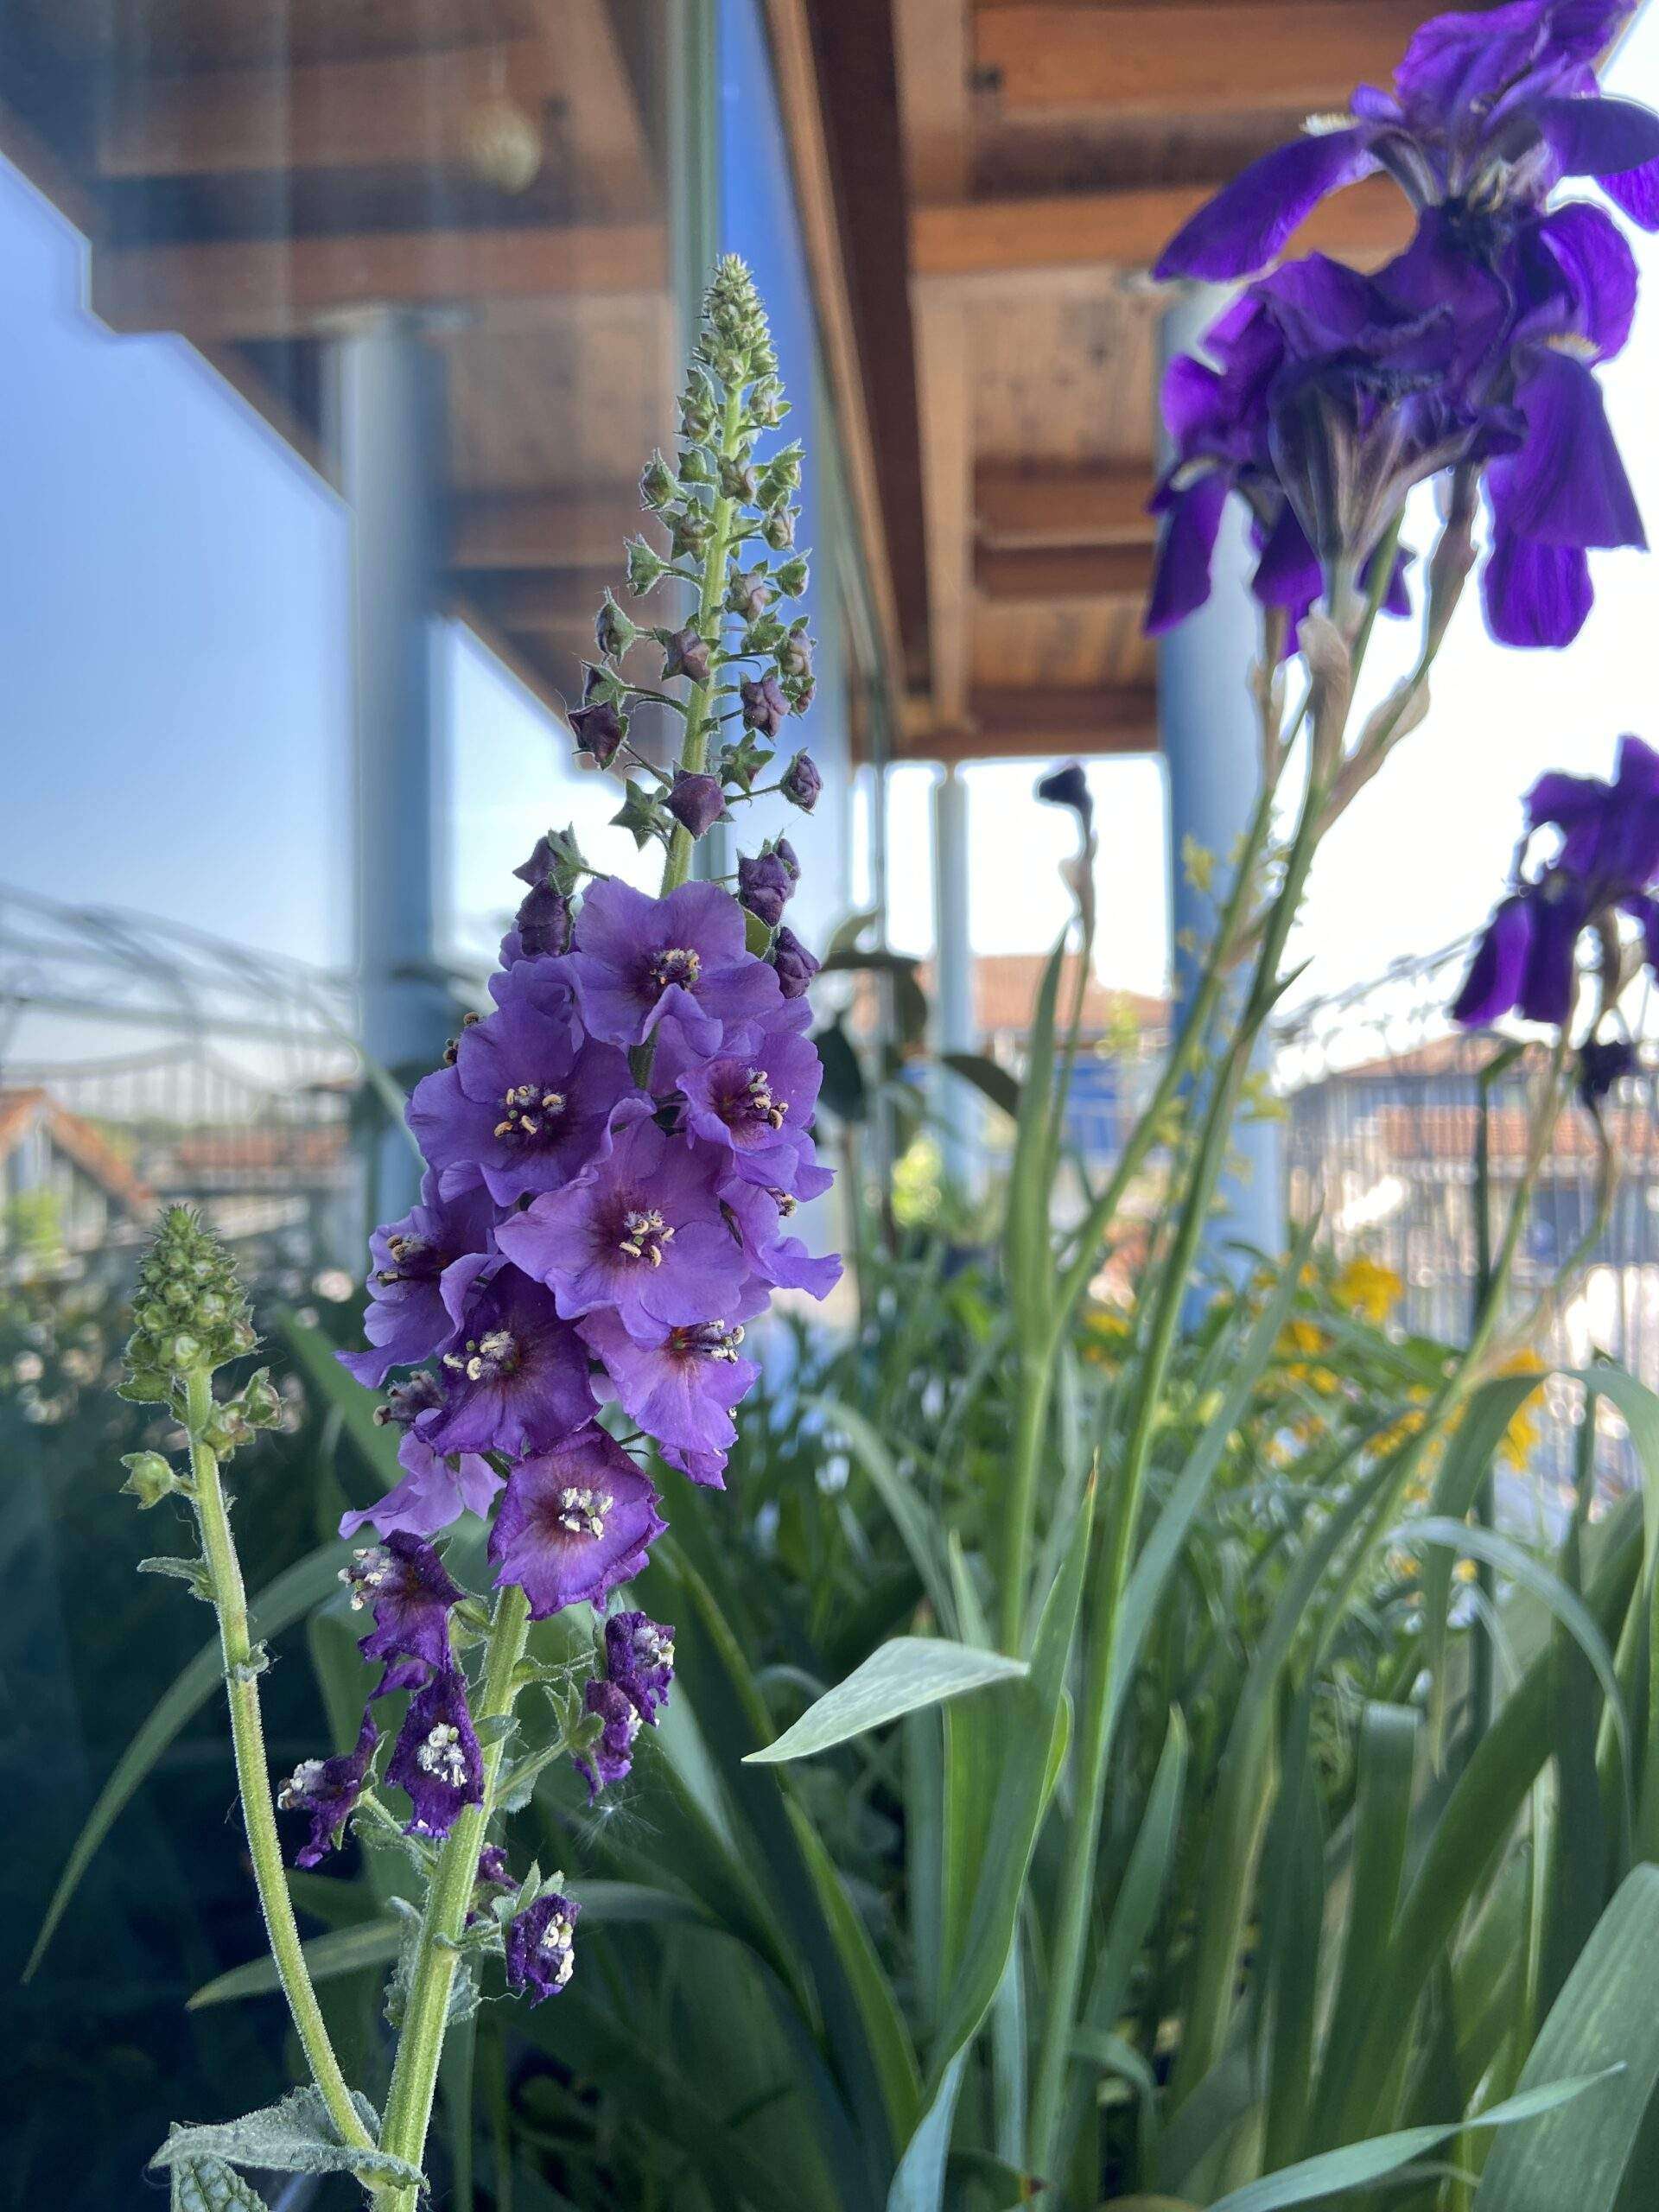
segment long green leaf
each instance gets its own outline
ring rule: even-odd
[[[1253,2182],[1216,2200],[1211,2212],[1276,2212],[1362,2187],[1394,2173],[1467,2131],[1506,2127],[1541,2116],[1573,2101],[1618,2070],[1616,2067],[1538,2087],[1462,2121],[1406,2129],[1322,2153]],[[1522,2158],[1532,2156],[1532,2137],[1520,2137]],[[1552,2212],[1559,2212],[1567,2199],[1552,2199]]]
[[[1659,2202],[1659,2133],[1654,2126],[1659,2087],[1659,2009],[1654,2003],[1655,1964],[1659,1959],[1659,1868],[1642,1865],[1629,1875],[1606,1910],[1541,2031],[1521,2078],[1525,2088],[1567,2065],[1581,2070],[1617,2064],[1624,2070],[1616,2088],[1563,2113],[1521,2139],[1500,2139],[1487,2164],[1475,2202],[1479,2212],[1637,2212]]]
[[[911,1637],[894,1639],[880,1647],[844,1680],[823,1695],[773,1742],[746,1755],[746,1764],[779,1763],[811,1756],[901,1716],[995,1682],[1025,1676],[1026,1663],[1001,1654],[939,1639]]]
[[[222,1658],[217,1639],[204,1646],[162,1694],[113,1769],[77,1839],[54,1891],[23,1975],[31,1978],[90,1864],[118,1817],[182,1728],[219,1691],[222,1679]],[[349,1555],[345,1546],[333,1543],[308,1555],[278,1576],[251,1608],[251,1629],[256,1639],[268,1640],[282,1633],[329,1593]]]
[[[904,1477],[883,1439],[864,1416],[839,1399],[823,1398],[813,1402],[845,1439],[849,1451],[868,1476],[893,1522],[941,1623],[959,1631],[949,1568],[935,1529],[923,1504]]]

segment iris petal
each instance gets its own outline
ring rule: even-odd
[[[1147,636],[1161,635],[1206,601],[1211,588],[1211,565],[1229,486],[1225,475],[1210,471],[1186,490],[1176,495],[1170,507],[1143,626]]]
[[[1526,423],[1526,436],[1518,450],[1492,470],[1494,501],[1505,524],[1522,535],[1558,547],[1646,546],[1643,524],[1594,378],[1586,365],[1564,353],[1541,351],[1517,384],[1515,398]]]
[[[1160,280],[1184,276],[1220,280],[1251,274],[1274,258],[1314,207],[1329,194],[1371,173],[1378,167],[1365,130],[1357,128],[1304,137],[1254,162],[1196,213],[1172,239],[1153,272]]]
[[[1547,545],[1517,535],[1499,523],[1494,527],[1491,550],[1483,577],[1483,593],[1489,629],[1497,642],[1522,648],[1560,648],[1571,643],[1582,627],[1593,601],[1587,560],[1580,549]]]
[[[1538,101],[1529,111],[1564,175],[1603,178],[1635,169],[1659,158],[1659,116],[1640,104],[1616,98],[1590,97],[1573,99],[1551,98]]]
[[[1465,1027],[1485,1027],[1514,1007],[1520,988],[1532,938],[1532,917],[1529,901],[1516,897],[1504,901],[1496,911],[1472,957],[1467,974],[1452,1009],[1452,1019]]]

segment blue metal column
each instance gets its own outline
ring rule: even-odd
[[[435,606],[442,548],[436,486],[447,440],[441,359],[410,317],[375,309],[353,319],[334,341],[334,426],[343,493],[351,512],[358,965],[364,1052],[407,1086],[439,1062],[454,1014],[437,965],[437,696]],[[387,1128],[375,1146],[371,1197],[383,1220],[404,1212],[418,1191],[418,1163],[403,1132]]]
[[[1257,607],[1246,586],[1254,562],[1242,502],[1229,500],[1215,554],[1208,602],[1160,641],[1158,653],[1159,717],[1167,776],[1169,861],[1177,1006],[1189,999],[1216,917],[1215,898],[1189,882],[1183,855],[1187,839],[1217,858],[1216,889],[1224,891],[1230,855],[1247,828],[1260,791],[1260,737],[1247,677],[1260,649]],[[1285,1242],[1281,1126],[1272,1122],[1243,1123],[1236,1129],[1232,1146],[1241,1171],[1227,1174],[1221,1191],[1222,1211],[1207,1232],[1210,1259],[1230,1266],[1221,1248],[1237,1242],[1276,1254]],[[1161,321],[1161,365],[1179,353],[1200,352],[1202,336],[1229,296],[1216,288],[1192,286],[1171,303]]]
[[[969,849],[969,792],[965,779],[953,766],[947,766],[932,790],[935,928],[933,1028],[935,1052],[972,1052],[977,1049],[973,995]],[[970,1194],[976,1187],[979,1162],[979,1124],[976,1099],[968,1085],[947,1071],[938,1070],[935,1078],[935,1106],[940,1127],[942,1164],[947,1181]]]

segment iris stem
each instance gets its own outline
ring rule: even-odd
[[[271,1796],[257,1679],[258,1665],[251,1637],[245,1589],[221,1484],[218,1455],[206,1440],[213,1405],[211,1376],[205,1370],[188,1375],[185,1421],[193,1477],[193,1500],[219,1624],[239,1798],[258,1898],[279,1980],[314,2080],[342,2143],[369,2152],[375,2146],[351,2098],[308,1970],[287,1882]]]
[[[492,1815],[505,1747],[505,1730],[492,1730],[484,1749],[481,1800],[461,1809],[443,1845],[427,1897],[393,2070],[380,2148],[418,2167],[423,2162],[458,1959],[456,1948],[476,1882],[478,1861]],[[476,1712],[480,1725],[510,1717],[521,1684],[518,1673],[528,1631],[528,1599],[520,1586],[507,1583],[498,1593],[486,1649],[483,1683]],[[383,2212],[414,2212],[417,2191],[396,2183],[378,2199]]]

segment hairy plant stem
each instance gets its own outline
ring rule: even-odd
[[[718,493],[712,508],[713,532],[704,557],[696,627],[701,635],[717,645],[724,598],[731,523],[736,502],[731,498]],[[709,682],[691,686],[685,704],[683,736],[678,766],[688,773],[702,773],[705,766],[709,710],[718,667],[712,664]],[[661,886],[664,898],[688,880],[694,842],[689,829],[677,823],[671,838]],[[742,385],[734,380],[727,391],[722,414],[721,458],[735,459],[742,411]]]
[[[288,1885],[271,1796],[255,1656],[250,1633],[246,1595],[221,1484],[217,1454],[205,1440],[213,1402],[210,1374],[200,1370],[188,1376],[185,1425],[189,1441],[194,1508],[219,1624],[238,1791],[256,1885],[273,1960],[310,2072],[342,2143],[372,2151],[372,2140],[354,2107],[307,1968]]]
[[[478,1859],[492,1815],[505,1746],[503,1733],[494,1732],[484,1749],[481,1802],[462,1808],[443,1845],[428,1894],[387,2103],[380,2148],[417,2166],[422,2165],[458,1960],[457,1948],[476,1880]],[[528,1600],[522,1588],[507,1583],[499,1592],[487,1640],[484,1678],[475,1715],[480,1725],[511,1717],[520,1685],[518,1673],[528,1629]],[[376,2200],[385,2212],[413,2212],[418,2193],[410,2186],[393,2185]]]

